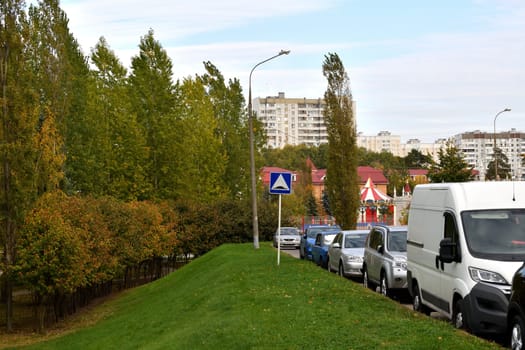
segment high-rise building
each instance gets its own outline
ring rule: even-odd
[[[315,99],[301,98],[286,98],[284,92],[279,92],[277,96],[271,96],[264,98],[257,97],[252,101],[253,111],[258,120],[263,124],[268,138],[266,143],[268,148],[282,148],[287,145],[302,145],[317,146],[328,143],[328,138],[323,113],[325,106],[324,100],[320,98]],[[525,155],[525,133],[512,129],[506,132],[492,133],[477,131],[460,133],[450,138],[454,144],[462,153],[466,162],[479,172],[479,180],[484,180],[487,166],[493,160],[494,138],[497,146],[508,157],[512,179],[525,180],[525,167],[523,163],[523,155]],[[446,146],[447,138],[437,139],[434,143],[422,143],[419,139],[413,138],[402,144],[400,135],[393,135],[388,131],[380,131],[377,135],[369,136],[358,132],[356,140],[358,146],[374,152],[389,152],[396,156],[405,157],[413,150],[417,150],[423,154],[432,156],[434,161],[439,162],[439,151]],[[353,107],[355,113],[355,101]]]
[[[425,155],[430,155],[436,162],[438,159],[439,151],[446,143],[446,139],[439,139],[432,143],[423,143],[418,139],[410,139],[405,143],[401,143],[401,137],[398,135],[393,135],[388,131],[380,131],[377,135],[369,136],[360,132],[357,136],[357,143],[358,147],[362,147],[370,151],[380,153],[384,151],[392,153],[395,156],[402,157],[406,157],[412,150],[416,150]]]
[[[511,170],[511,174],[512,179],[521,180],[525,180],[525,168],[523,164],[523,156],[525,153],[525,133],[517,131],[514,128],[508,131],[495,133],[482,132],[478,130],[470,132],[465,132],[454,136],[454,141],[455,145],[462,153],[466,162],[475,169],[479,171],[479,180],[485,180],[485,174],[489,163],[493,161],[494,147],[494,141],[496,141],[496,145],[508,159]]]
[[[324,99],[290,98],[285,98],[285,92],[279,92],[278,96],[262,98],[256,98],[252,101],[253,111],[257,118],[263,125],[267,134],[267,146],[270,148],[282,148],[286,145],[294,145],[305,144],[311,146],[315,146],[328,143],[327,133],[323,115],[324,105]]]

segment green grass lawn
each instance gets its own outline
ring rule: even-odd
[[[276,265],[276,251],[267,243],[262,243],[260,249],[254,250],[251,244],[224,245],[208,253],[161,280],[126,292],[103,306],[109,315],[93,326],[27,348],[34,349],[312,349],[499,349],[499,345],[454,329],[449,323],[427,317],[367,289],[356,283],[339,277],[317,267],[310,262],[292,258],[286,254],[281,254],[281,265]]]

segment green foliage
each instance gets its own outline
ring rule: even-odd
[[[122,276],[125,270],[146,260],[169,254],[173,251],[176,242],[174,233],[167,227],[158,206],[145,202],[122,203],[108,197],[97,200],[93,198],[69,197],[59,191],[42,196],[31,213],[27,217],[19,238],[17,263],[15,267],[18,282],[43,300],[54,295],[71,294],[81,288],[92,287],[111,280],[117,276]]]
[[[174,148],[174,141],[183,139],[184,134],[177,133],[175,122],[175,118],[177,88],[172,81],[172,63],[162,45],[156,40],[152,29],[141,40],[139,47],[140,53],[132,58],[132,69],[129,78],[129,94],[132,109],[136,114],[148,151],[148,163],[143,165],[146,175],[146,181],[151,185],[152,191],[151,198],[164,198],[166,194],[162,192],[173,185],[174,172],[173,168],[177,154],[180,150]]]
[[[227,194],[227,188],[225,184],[225,170],[227,159],[226,151],[221,144],[221,140],[217,134],[218,122],[213,113],[213,107],[209,97],[206,93],[205,88],[201,79],[185,79],[180,88],[180,102],[181,106],[178,112],[178,118],[176,122],[176,127],[180,136],[175,142],[174,168],[172,173],[165,176],[171,176],[172,183],[160,183],[165,190],[173,191],[168,198],[180,198],[189,197],[195,200],[201,200],[206,202],[223,197]],[[168,185],[172,185],[171,190]]]
[[[327,170],[327,178],[325,182],[325,191],[327,191],[331,210],[337,221],[343,229],[350,229],[355,227],[357,220],[359,201],[359,181],[357,173],[358,160],[357,153],[355,118],[353,108],[348,76],[342,63],[337,54],[330,53],[326,55],[323,65],[323,73],[328,82],[328,86],[324,96],[326,105],[323,112],[329,140]]]
[[[37,206],[28,217],[20,236],[18,248],[18,261],[16,269],[19,281],[33,292],[43,296],[49,296],[58,293],[71,293],[77,288],[85,286],[86,268],[89,260],[88,251],[82,238],[87,233],[80,228],[70,224],[57,209],[61,206],[63,197],[57,198],[46,196],[42,197]]]
[[[431,167],[433,163],[432,155],[426,155],[422,154],[419,150],[412,149],[404,159],[405,166],[408,168],[419,169],[427,169]]]
[[[249,157],[249,145],[247,136],[248,132],[247,118],[244,108],[244,99],[241,86],[238,79],[229,80],[227,85],[223,76],[217,68],[210,62],[203,62],[206,72],[201,78],[211,103],[211,106],[216,123],[216,128],[215,132],[220,148],[218,151],[225,156],[224,163],[225,168],[223,178],[228,194],[232,198],[238,198],[249,193],[249,175],[248,171]]]
[[[485,176],[487,180],[505,179],[509,179],[511,175],[511,167],[508,162],[508,158],[502,151],[499,147],[497,147],[494,154],[494,158],[487,166]],[[496,174],[496,158],[497,160],[497,177]]]
[[[408,176],[408,172],[405,163],[406,159],[395,156],[391,153],[386,151],[376,152],[369,151],[361,147],[359,150],[359,164],[363,166],[370,166],[382,170],[383,173],[388,180],[387,194],[393,197],[394,189],[398,190],[403,187]]]
[[[86,116],[74,124],[69,133],[75,141],[69,144],[69,177],[73,191],[96,196],[110,195],[123,200],[133,200],[145,198],[151,191],[151,185],[146,181],[145,167],[147,163],[148,152],[143,134],[133,112],[127,89],[126,70],[102,37],[93,50],[91,56],[95,69],[91,73],[87,91]]]
[[[306,216],[318,216],[319,214],[318,212],[316,200],[312,193],[313,192],[310,192],[306,199]]]
[[[439,163],[434,165],[429,171],[428,175],[431,182],[437,183],[440,182],[464,182],[473,180],[472,168],[465,162],[461,153],[451,142],[448,142],[445,149],[440,149],[439,154]]]
[[[465,350],[502,349],[499,345],[455,329],[450,323],[423,316],[391,300],[364,288],[359,284],[326,272],[309,262],[281,254],[281,264],[276,266],[276,251],[264,242],[256,252],[250,244],[224,245],[199,258],[167,277],[133,290],[103,306],[108,317],[91,327],[31,346],[30,349],[98,349],[102,348],[179,349],[415,349]],[[345,330],[335,336],[334,329]]]

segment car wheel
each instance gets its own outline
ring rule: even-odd
[[[372,283],[369,280],[368,272],[366,266],[364,266],[363,269],[363,285],[365,288],[374,289],[374,287]]]
[[[426,315],[430,315],[431,311],[432,310],[425,305],[422,304],[422,303],[420,290],[417,283],[414,283],[413,292],[413,309],[414,311],[422,313]]]
[[[339,276],[344,277],[345,277],[344,269],[343,264],[342,262],[339,263],[338,272]]]
[[[327,266],[326,265],[328,272],[331,272],[330,262],[330,258],[328,256],[327,259],[327,264],[326,262]]]
[[[300,259],[304,259],[304,257],[303,250],[299,248],[299,251]]]
[[[523,337],[525,329],[524,321],[521,316],[517,315],[512,318],[510,337],[510,348],[513,350],[521,350],[525,348],[523,348],[524,342]]]
[[[460,299],[456,301],[454,305],[453,316],[452,320],[454,327],[458,329],[462,329],[466,331],[469,331],[468,321],[466,317],[466,315],[464,311],[463,300]]]
[[[380,293],[386,297],[390,296],[390,292],[388,288],[388,281],[385,273],[383,273],[381,274],[380,285]]]

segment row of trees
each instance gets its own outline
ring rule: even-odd
[[[245,104],[239,79],[226,80],[212,62],[204,62],[205,74],[173,82],[174,67],[162,45],[155,39],[153,30],[148,31],[141,39],[129,70],[124,67],[103,37],[94,45],[88,57],[84,54],[69,29],[67,16],[60,7],[58,0],[43,0],[27,8],[23,0],[0,0],[0,238],[2,258],[0,265],[2,289],[1,296],[7,311],[7,328],[11,331],[13,310],[12,295],[14,282],[31,270],[31,263],[38,272],[38,261],[25,259],[26,249],[30,249],[32,242],[57,232],[63,233],[62,242],[74,244],[74,251],[89,249],[88,243],[103,234],[95,223],[84,231],[61,226],[62,221],[44,208],[54,203],[43,200],[49,192],[61,191],[69,197],[110,197],[122,203],[190,201],[179,210],[213,211],[218,226],[216,207],[229,207],[222,203],[230,201],[239,212],[248,212],[249,170],[248,132]],[[189,224],[169,229],[188,234],[198,231]],[[81,243],[68,240],[89,231],[92,236]],[[185,240],[171,241],[171,250],[175,251]],[[263,136],[259,130],[256,134],[257,145],[261,145]],[[27,219],[36,215],[40,218],[38,224]],[[203,210],[201,203],[214,206]],[[88,278],[81,283],[96,283]],[[93,216],[94,222],[104,217]]]
[[[154,279],[162,275],[162,257],[172,257],[177,242],[177,238],[174,230],[176,217],[169,208],[145,202],[135,202],[125,203],[110,197],[97,199],[90,197],[66,196],[61,190],[41,196],[26,217],[24,224],[19,233],[16,262],[11,268],[17,284],[31,292],[39,320],[38,329],[43,330],[46,318],[57,318],[76,309],[80,301],[89,301],[91,297],[96,297],[111,292],[112,283],[116,280],[122,281],[120,287],[129,287],[131,282],[137,279],[136,270],[145,269],[147,278]]]

